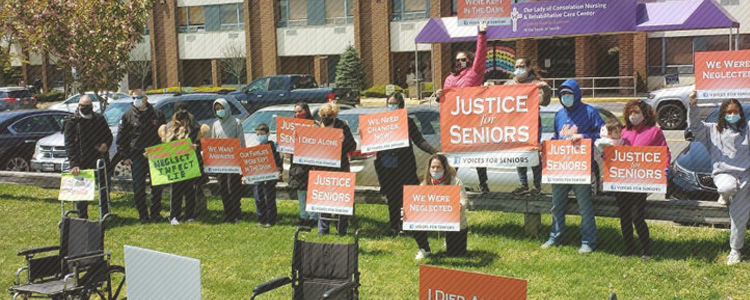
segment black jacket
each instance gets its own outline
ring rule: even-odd
[[[74,116],[69,117],[65,124],[64,133],[65,146],[71,168],[78,167],[82,169],[92,169],[96,167],[96,161],[100,158],[105,159],[105,162],[109,162],[109,157],[108,152],[101,153],[97,150],[102,144],[106,144],[108,148],[112,145],[113,137],[106,120],[101,114],[93,113],[93,117],[89,119],[84,118],[77,112]]]
[[[154,108],[152,105],[148,104],[146,110],[141,111],[133,106],[127,111],[123,115],[119,126],[117,142],[119,155],[125,159],[132,157],[134,155],[139,155],[143,153],[144,149],[161,143],[158,133],[159,126],[166,124],[165,116],[162,112]]]
[[[275,143],[269,140],[264,143],[265,144],[269,144],[272,151],[273,157],[277,168],[277,172],[283,172],[283,161],[279,153],[277,152]]]
[[[413,144],[423,151],[432,155],[437,152],[424,138],[413,120],[408,117],[409,138],[410,142],[408,147],[379,151],[377,153],[376,159],[374,163],[382,193],[386,193],[388,189],[396,188],[400,189],[405,185],[419,185],[419,181],[416,168],[416,161],[413,149]],[[388,168],[383,166],[382,161],[385,156],[393,156],[397,161],[397,166]]]
[[[356,150],[357,144],[351,132],[350,127],[346,123],[341,120],[337,118],[334,122],[333,128],[339,128],[343,130],[343,139],[341,157],[341,168],[323,167],[313,167],[314,170],[327,171],[331,171],[350,172],[350,164],[348,156],[348,153]]]

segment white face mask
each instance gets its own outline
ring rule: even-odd
[[[145,102],[144,104],[143,98],[137,99],[139,98],[135,98],[134,97],[133,104],[135,107],[140,109],[145,107]]]
[[[644,119],[643,115],[641,114],[631,114],[629,117],[629,119],[632,125],[637,126],[641,124]]]
[[[519,68],[514,71],[514,75],[519,79],[525,79],[528,75],[528,70],[524,68]]]

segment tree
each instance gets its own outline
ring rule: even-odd
[[[0,24],[5,33],[16,37],[21,43],[24,49],[40,53],[45,51],[59,59],[58,63],[66,70],[76,69],[81,88],[95,91],[114,90],[127,71],[127,64],[131,50],[141,41],[147,14],[152,8],[154,0],[4,0],[0,9]]]
[[[141,83],[140,88],[145,90],[145,80],[147,76],[151,73],[151,68],[150,53],[143,48],[139,49],[130,54],[132,59],[128,63],[128,72],[133,74],[139,78]]]
[[[237,79],[238,90],[241,85],[242,85],[241,80],[242,76],[245,74],[246,58],[246,54],[242,46],[238,42],[234,42],[225,45],[222,51],[221,67]]]
[[[360,60],[359,55],[354,46],[349,46],[342,55],[337,65],[336,70],[335,82],[338,87],[350,87],[357,88],[361,90],[365,88],[365,71]]]

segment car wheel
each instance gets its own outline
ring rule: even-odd
[[[6,171],[27,172],[31,169],[27,160],[21,157],[14,157],[7,161],[5,167]]]
[[[130,179],[132,178],[131,167],[132,166],[128,166],[124,165],[122,161],[119,161],[115,166],[113,171],[112,178],[115,179],[119,179],[123,180]]]
[[[681,105],[674,102],[666,103],[667,104],[660,105],[657,111],[657,117],[659,124],[663,130],[676,130],[685,128],[686,124],[687,113],[685,107]]]

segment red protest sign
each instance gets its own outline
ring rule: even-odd
[[[460,215],[461,211],[460,196],[460,186],[452,185],[439,185],[437,186],[403,186],[403,197],[403,230],[434,231],[460,231]]]
[[[247,148],[243,148],[238,151],[238,155],[240,159],[242,168],[243,182],[246,184],[265,181],[274,180],[278,178],[278,170],[274,159],[272,150],[269,144],[263,144],[258,146]]]
[[[242,147],[239,139],[201,139],[203,153],[204,169],[206,173],[212,173],[241,174],[240,163],[236,152]]]
[[[296,132],[293,162],[296,164],[301,164],[328,167],[334,167],[339,168],[341,165],[341,155],[343,139],[343,130],[339,128],[299,127]]]
[[[544,141],[542,151],[542,160],[544,164],[542,171],[542,178],[545,183],[556,184],[591,184],[591,162],[592,160],[591,139],[583,139],[577,142],[573,142],[570,140],[550,140]]]
[[[361,137],[361,151],[364,153],[407,147],[409,144],[408,118],[406,109],[398,109],[398,110],[359,116],[359,122]]]
[[[311,171],[308,180],[307,201],[306,210],[310,212],[327,213],[346,215],[353,215],[354,205],[354,197],[356,174],[347,172]]]
[[[643,193],[666,193],[667,187],[667,178],[665,171],[668,165],[668,148],[665,146],[605,146],[604,151],[603,191]]]
[[[484,299],[525,300],[527,296],[527,281],[525,280],[450,269],[430,266],[426,265],[420,265],[420,272],[419,300],[463,300]]]
[[[538,102],[539,94],[537,86],[533,84],[450,89],[445,92],[445,99],[440,106],[440,126],[442,151],[450,153],[449,156],[453,159],[452,164],[457,167],[467,166],[472,167],[507,167],[534,166],[538,164],[538,141],[539,111]]]
[[[465,26],[470,25],[474,25],[481,21],[487,21],[491,24],[507,24],[511,15],[511,8],[512,0],[457,0],[457,8],[459,25]]]
[[[727,51],[695,52],[695,78],[698,99],[717,99],[740,98],[750,98],[750,50],[739,50],[735,51]]]
[[[294,133],[296,128],[303,127],[313,127],[315,123],[314,120],[292,118],[290,117],[284,117],[278,116],[276,119],[277,151],[281,153],[294,153]]]

